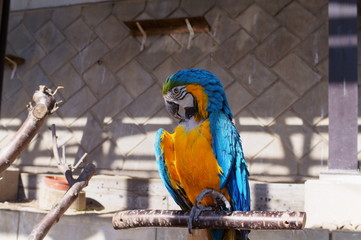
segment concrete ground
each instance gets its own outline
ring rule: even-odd
[[[111,222],[112,214],[87,214],[83,215],[71,215],[63,216],[60,220],[50,231],[44,240],[66,240],[64,239],[85,240],[142,240],[146,239],[163,240],[169,239],[176,240],[187,239],[188,234],[187,229],[175,228],[142,228],[127,230],[114,230]],[[252,231],[250,235],[250,240],[264,240],[268,239],[287,240],[352,240],[361,239],[361,232],[337,231],[332,232],[322,229],[306,229],[298,231],[294,230],[286,231]],[[15,240],[25,240],[28,236],[33,228],[41,219],[45,213],[26,211],[18,211],[0,210],[0,239]]]
[[[103,240],[121,240],[126,239],[133,240],[142,239],[158,240],[173,239],[177,240],[189,239],[187,229],[175,228],[142,228],[127,230],[114,230],[112,226],[112,216],[114,212],[127,209],[178,209],[159,179],[148,179],[114,176],[97,175],[93,177],[89,184],[85,189],[87,200],[87,210],[79,212],[67,212],[47,235],[46,240],[54,239],[59,240],[66,239]],[[21,173],[20,178],[19,197],[24,199],[24,203],[8,202],[0,203],[0,239],[15,240],[27,239],[34,226],[40,221],[46,212],[38,208],[38,201],[44,175],[29,174]],[[290,183],[266,183],[250,181],[252,204],[251,209],[269,211],[304,211],[304,184]],[[314,228],[313,229],[282,231],[251,231],[250,240],[264,240],[269,239],[286,240],[348,240],[361,239],[361,232],[344,230],[331,231],[326,229]]]

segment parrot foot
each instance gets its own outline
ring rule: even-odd
[[[190,214],[188,222],[188,230],[190,234],[194,220],[198,221],[198,218],[202,211],[210,211],[215,209],[220,209],[220,208],[222,204],[223,203],[226,209],[229,210],[231,209],[231,206],[229,202],[223,194],[213,189],[204,189],[198,196],[196,199],[195,203],[192,208]],[[202,205],[201,202],[206,196],[211,196],[214,202],[215,207]]]
[[[189,217],[188,224],[188,231],[191,235],[192,232],[191,231],[193,227],[193,222],[198,220],[198,218],[202,211],[209,211],[213,210],[213,207],[210,207],[204,206],[201,204],[197,204],[192,207]]]

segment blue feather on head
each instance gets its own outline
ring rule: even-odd
[[[225,91],[224,92],[223,86],[219,79],[212,73],[208,71],[201,69],[185,69],[187,70],[182,70],[168,77],[166,81],[163,86],[163,94],[165,94],[173,88],[177,86],[191,84],[198,84],[204,88],[204,90],[208,97],[208,101],[207,110],[209,114],[216,111],[222,111],[232,120],[232,113],[229,107]]]

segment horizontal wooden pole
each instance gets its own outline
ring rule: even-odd
[[[205,211],[200,214],[198,220],[193,221],[193,227],[200,229],[212,228],[223,229],[235,229],[258,230],[300,230],[304,228],[306,217],[306,212],[290,212],[268,211],[250,211],[246,212],[238,211],[229,212],[221,211]],[[118,230],[123,229],[143,227],[187,227],[190,211],[164,210],[127,210],[114,213],[112,222],[114,229]]]
[[[130,30],[133,36],[142,36],[142,34],[136,23],[139,23],[142,28],[147,35],[167,34],[178,33],[189,33],[186,22],[187,18],[194,32],[210,32],[210,26],[204,16],[197,16],[199,17],[176,18],[168,19],[170,18],[164,19],[153,19],[145,20],[125,21],[124,23]]]

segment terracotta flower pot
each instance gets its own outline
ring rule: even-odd
[[[66,192],[69,188],[69,185],[65,177],[59,176],[44,176],[43,183],[41,189],[40,188],[39,207],[40,209],[49,210],[53,208],[54,204],[60,201],[63,197]],[[86,195],[84,191],[81,191],[78,195],[76,199],[67,211],[81,211],[86,209]]]
[[[69,185],[66,179],[67,178],[56,176],[45,176],[45,185],[48,187],[59,190],[67,191],[69,189]]]

